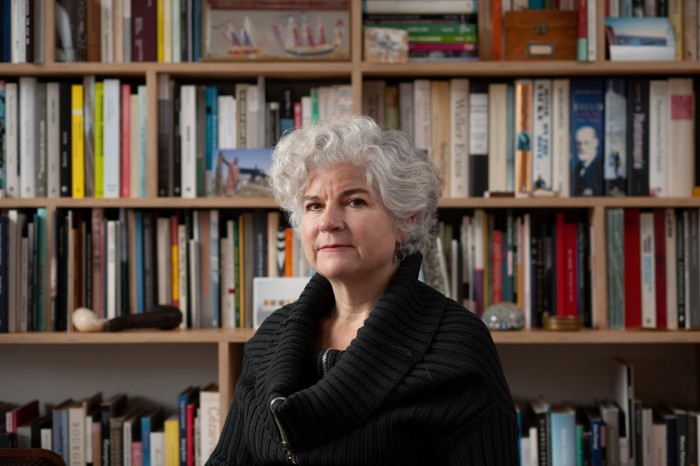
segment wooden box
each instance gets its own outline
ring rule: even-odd
[[[505,40],[505,60],[575,60],[578,25],[578,13],[574,11],[542,10],[507,11],[504,18]]]

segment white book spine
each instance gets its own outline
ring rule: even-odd
[[[120,99],[120,81],[117,79],[104,79],[103,124],[103,150],[103,161],[104,198],[120,198],[121,176],[120,178],[121,136],[120,125],[121,121],[120,110],[121,110]]]
[[[122,453],[123,466],[132,466],[132,461],[131,448],[133,440],[132,435],[132,420],[125,420],[122,426],[122,441],[123,455]]]
[[[672,330],[678,329],[678,314],[677,291],[677,261],[676,256],[677,252],[676,245],[677,238],[676,233],[676,226],[675,209],[671,208],[664,209],[665,223],[665,245],[666,259],[665,263],[666,269],[666,298],[667,320],[667,329]]]
[[[163,431],[158,431],[150,433],[150,462],[151,466],[165,466],[165,435]]]
[[[182,197],[187,198],[196,198],[196,133],[196,87],[193,85],[185,85],[181,87],[181,108],[180,112],[181,144],[181,177]]]
[[[488,189],[491,192],[507,192],[507,182],[507,101],[508,85],[501,83],[489,83],[488,100]]]
[[[36,197],[36,184],[35,179],[36,159],[35,155],[37,139],[35,122],[36,106],[35,102],[37,81],[35,77],[21,77],[19,80],[19,90],[20,94],[19,105],[19,112],[20,120],[19,133],[20,137],[19,152],[20,194],[22,198],[31,198]]]
[[[139,142],[138,169],[138,186],[139,197],[144,198],[148,196],[147,187],[147,138],[147,118],[148,114],[147,107],[147,87],[144,85],[138,85],[139,118],[138,137]]]
[[[200,438],[200,446],[199,450],[200,458],[200,462],[203,466],[209,458],[214,449],[219,439],[220,425],[220,399],[218,391],[202,391],[200,394],[200,409],[201,415]]]
[[[415,144],[417,148],[424,151],[430,155],[432,144],[431,111],[431,84],[430,80],[424,79],[414,80],[414,130]]]
[[[60,146],[59,115],[60,94],[59,85],[57,82],[47,83],[47,144],[47,193],[49,198],[55,198],[60,196],[60,179],[59,175],[60,163]]]
[[[533,132],[532,185],[534,191],[538,189],[549,191],[552,189],[552,83],[551,79],[535,79],[533,90]]]
[[[139,131],[139,114],[140,110],[139,105],[139,97],[137,93],[130,96],[130,118],[129,122],[130,126],[130,142],[129,153],[130,161],[129,166],[130,172],[129,176],[130,186],[130,196],[134,198],[142,197],[139,188],[139,176],[140,172],[139,149],[140,144]]]
[[[113,0],[100,0],[101,9],[100,10],[101,34],[101,61],[104,63],[110,63],[114,62],[114,46],[113,13]]]
[[[570,136],[570,83],[569,79],[554,79],[552,82],[552,190],[560,195],[560,197],[569,197],[570,191],[570,173],[569,169],[571,161]]]
[[[171,37],[172,43],[172,63],[180,63],[182,59],[181,35],[187,31],[181,31],[181,1],[188,1],[186,0],[171,0],[172,16],[171,25],[172,31]],[[168,40],[167,36],[165,40]]]
[[[132,30],[131,29],[132,15],[131,0],[123,0],[122,9],[123,9],[122,20],[123,46],[122,44],[123,52],[123,62],[126,63],[132,62],[131,51]]]
[[[84,466],[86,461],[85,456],[85,408],[81,405],[68,408],[69,434],[69,466]]]
[[[49,450],[53,450],[53,435],[52,428],[42,428],[40,431],[40,448]]]
[[[302,96],[301,99],[302,124],[302,127],[307,127],[311,125],[312,121],[312,100],[310,96]],[[249,103],[246,100],[246,110]],[[239,109],[239,111],[243,111],[243,109]],[[250,147],[248,144],[246,147]]]
[[[259,90],[257,86],[249,85],[247,91],[246,110],[246,139],[248,148],[261,147],[265,144],[260,145],[260,134],[265,132],[260,130],[260,114],[265,112],[260,108],[261,106],[259,95]],[[309,116],[311,116],[311,99],[309,96]],[[305,107],[302,112],[305,112]]]
[[[451,189],[450,197],[457,198],[464,198],[468,197],[469,191],[469,182],[468,184],[469,171],[469,80],[461,78],[450,79],[450,100],[451,124],[450,135],[452,162],[451,179],[450,185]]]
[[[15,198],[20,196],[19,165],[19,88],[17,83],[7,83],[6,86],[6,182],[6,196]]]
[[[162,40],[163,46],[163,63],[173,63],[173,22],[165,19],[166,18],[172,18],[173,1],[163,1],[163,15],[164,19],[163,24],[163,37],[158,37],[158,41]]]
[[[93,432],[92,429],[92,416],[89,414],[85,414],[85,433],[84,437],[85,445],[85,458],[86,462],[94,464],[93,456],[92,439]]]
[[[641,268],[642,311],[642,327],[647,328],[656,328],[655,274],[655,260],[654,221],[653,212],[644,212],[640,214],[640,246]]]
[[[669,160],[667,175],[668,195],[672,197],[690,197],[693,193],[695,169],[695,131],[693,78],[669,78],[668,83],[668,139],[667,152]]]
[[[664,80],[651,80],[649,86],[649,192],[651,196],[667,197],[669,195],[667,182],[668,164],[668,82]]]
[[[587,38],[588,60],[590,62],[595,62],[597,57],[597,27],[598,23],[597,18],[597,11],[596,1],[587,1]]]

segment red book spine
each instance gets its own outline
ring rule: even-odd
[[[194,466],[194,427],[197,404],[195,403],[191,403],[187,405],[186,415],[187,429],[187,466]]]
[[[579,316],[578,293],[578,267],[577,254],[578,250],[577,227],[577,223],[566,223],[564,226],[564,253],[565,297],[565,305],[563,315],[570,316]]]
[[[556,273],[556,314],[561,316],[566,315],[566,294],[567,296],[565,269],[565,221],[563,212],[557,212],[555,215],[555,225],[556,247],[555,255]]]
[[[503,45],[502,22],[502,4],[501,0],[491,0],[492,11],[491,15],[492,23],[492,55],[491,59],[494,61],[503,61]],[[464,48],[465,51],[471,51],[471,49]]]
[[[157,61],[157,9],[155,0],[124,0],[131,1],[132,11],[131,26],[132,36],[131,51],[132,61],[137,62],[153,62]]]
[[[131,92],[131,84],[121,84],[121,96],[120,101],[121,109],[121,118],[120,127],[121,131],[120,178],[121,185],[120,188],[120,197],[125,198],[130,197],[130,172],[131,160],[130,126],[131,114],[130,110]]]
[[[492,303],[498,303],[502,301],[503,283],[502,271],[503,257],[503,244],[503,232],[499,230],[494,230],[492,234],[492,241],[491,246],[492,250],[491,261],[491,270],[492,286],[491,295]]]
[[[294,114],[294,127],[295,129],[303,127],[302,126],[302,105],[300,101],[296,101],[298,102],[294,102],[293,106]]]
[[[637,208],[627,208],[624,213],[624,269],[625,273],[624,282],[624,300],[625,328],[640,328],[642,323],[641,310],[641,268],[640,245],[640,210]]]
[[[658,208],[653,210],[654,218],[654,233],[655,255],[655,268],[656,322],[656,328],[661,329],[667,329],[666,272],[666,253],[665,212],[663,208]]]

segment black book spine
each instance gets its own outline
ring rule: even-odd
[[[180,87],[177,83],[173,89],[172,97],[174,102],[173,109],[172,120],[173,128],[172,132],[173,136],[172,173],[172,196],[179,197],[182,195],[181,188],[181,146],[182,142],[180,134],[180,108],[181,104],[180,93]]]
[[[649,190],[649,80],[645,78],[629,79],[628,88],[628,121],[627,144],[628,187],[627,192],[629,196],[649,196]]]
[[[71,82],[61,82],[59,87],[60,101],[59,109],[60,153],[60,166],[59,170],[60,188],[60,193],[61,197],[72,197],[72,159],[71,152],[72,142],[71,121],[72,117],[71,112]]]

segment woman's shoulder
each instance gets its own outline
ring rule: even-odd
[[[277,339],[278,335],[282,328],[283,324],[293,307],[293,303],[277,309],[264,320],[246,345],[246,351],[257,346],[264,346]]]

